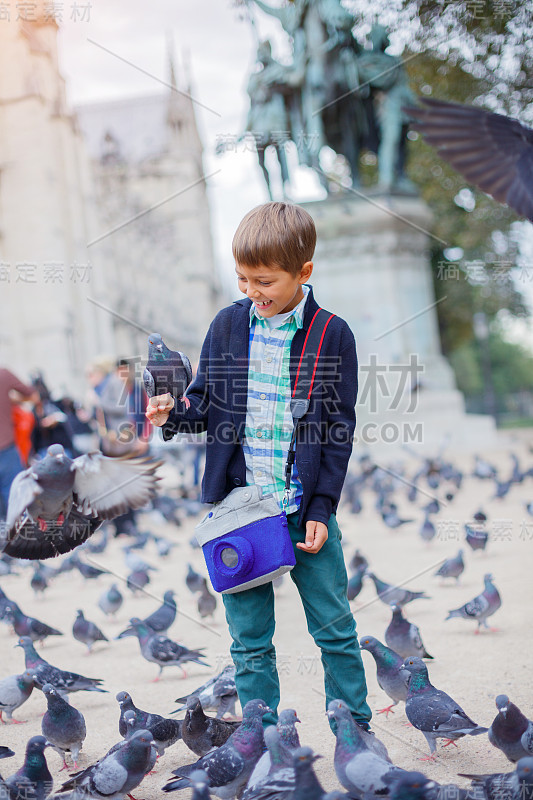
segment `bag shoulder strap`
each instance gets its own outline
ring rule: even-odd
[[[315,313],[312,319],[305,338],[297,369],[291,401],[291,412],[295,421],[301,419],[308,410],[311,394],[317,369],[320,353],[327,327],[335,315],[319,307]]]

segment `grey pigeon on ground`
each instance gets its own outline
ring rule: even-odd
[[[5,611],[6,619],[12,623],[15,633],[19,636],[29,636],[33,642],[39,641],[43,641],[49,636],[63,636],[62,632],[35,618],[25,615],[16,604],[13,606],[6,606]]]
[[[83,561],[79,557],[77,552],[73,554],[72,561],[73,565],[80,573],[85,580],[94,580],[108,573],[107,571],[94,566]]]
[[[186,677],[186,672],[182,665],[190,661],[205,666],[210,666],[203,660],[203,648],[198,650],[191,650],[163,635],[155,633],[138,618],[131,618],[130,623],[134,629],[138,639],[142,655],[146,660],[157,664],[160,668],[159,675],[155,680],[159,679],[164,668],[170,666],[178,666]]]
[[[424,592],[414,592],[404,588],[387,583],[377,578],[373,572],[367,571],[366,574],[373,580],[378,596],[385,604],[389,605],[393,604],[399,606],[400,608],[417,599],[429,599],[428,595]]]
[[[221,747],[239,726],[241,722],[230,722],[207,716],[204,711],[197,695],[191,695],[187,701],[187,710],[182,725],[182,738],[187,747],[198,756],[202,757],[215,747]]]
[[[349,578],[347,588],[347,596],[349,601],[353,600],[358,596],[362,589],[363,585],[363,579],[365,575],[366,567],[358,567]]]
[[[517,762],[515,771],[505,773],[479,774],[457,773],[462,777],[469,778],[472,782],[472,787],[467,796],[473,800],[530,800],[533,796],[533,757],[524,757]]]
[[[38,655],[29,637],[21,637],[16,645],[24,649],[26,669],[31,671],[34,678],[34,685],[41,689],[47,683],[52,684],[64,696],[68,693],[78,691],[87,691],[108,692],[100,687],[103,679],[94,679],[60,669],[50,664]]]
[[[61,445],[53,444],[48,449],[45,457],[17,475],[12,483],[9,496],[5,538],[3,549],[11,555],[30,559],[48,558],[70,550],[84,541],[93,533],[89,520],[98,518],[99,522],[125,513],[128,509],[143,507],[154,494],[157,481],[156,470],[160,463],[146,458],[109,458],[96,451],[70,460]],[[75,544],[71,532],[66,537],[64,527],[73,513],[77,514],[85,524],[80,526]]]
[[[294,709],[283,709],[280,713],[275,727],[279,735],[281,744],[284,747],[292,754],[301,746],[298,732],[296,726],[300,721]],[[269,750],[261,756],[248,782],[248,786],[254,786],[268,774],[271,766],[271,758]]]
[[[177,698],[175,702],[183,704],[178,708],[170,713],[178,713],[186,708],[188,698],[193,695],[197,695],[202,705],[203,711],[216,711],[216,718],[221,718],[228,712],[235,718],[235,706],[238,699],[237,691],[235,681],[235,666],[232,663],[223,669],[220,673],[207,681],[188,695]]]
[[[455,700],[444,692],[435,688],[430,682],[427,667],[421,659],[417,657],[405,659],[404,666],[405,676],[408,681],[408,694],[406,702],[406,714],[412,725],[423,733],[430,748],[430,759],[434,758],[434,754],[436,750],[436,739],[441,738],[446,740],[444,747],[452,744],[457,739],[467,735],[477,735],[486,733],[488,729],[473,722]]]
[[[101,595],[98,601],[98,605],[104,614],[114,616],[120,608],[123,602],[123,596],[115,583]]]
[[[84,617],[83,611],[80,608],[77,612],[77,616],[74,622],[72,631],[74,638],[87,646],[89,654],[95,642],[100,641],[104,641],[108,642],[109,640],[98,627],[98,626]]]
[[[403,614],[402,609],[391,604],[392,618],[385,632],[385,641],[389,647],[404,659],[410,656],[418,656],[422,658],[434,659],[426,650],[421,638],[419,628],[415,624],[408,621]]]
[[[463,549],[459,549],[458,554],[454,557],[445,560],[444,562],[434,574],[436,576],[444,578],[455,578],[457,582],[459,582],[459,578],[463,572],[465,567],[463,559]]]
[[[224,800],[239,796],[246,784],[261,754],[264,742],[261,718],[272,710],[261,700],[257,699],[248,702],[244,707],[242,724],[223,745],[199,759],[195,764],[182,766],[172,772],[179,777],[169,781],[162,789],[167,792],[185,788],[190,785],[188,778],[191,773],[200,768],[206,772],[211,793]]]
[[[53,788],[53,779],[48,767],[44,751],[48,744],[42,735],[31,737],[27,743],[24,762],[21,768],[13,775],[7,778],[4,782],[8,792],[8,800],[44,800],[49,795]]]
[[[43,717],[41,723],[42,733],[50,744],[63,757],[63,770],[68,768],[65,758],[66,753],[69,752],[74,763],[74,768],[77,769],[77,760],[84,740],[86,736],[86,727],[83,715],[66,701],[51,684],[46,684],[41,688],[47,700],[48,708]]]
[[[11,757],[15,755],[14,751],[12,751],[9,747],[5,746],[1,745],[3,746],[0,746],[0,759],[3,759]]]
[[[217,603],[216,597],[210,593],[206,579],[204,579],[202,589],[198,597],[197,604],[199,614],[202,619],[208,616],[213,616],[216,609]]]
[[[465,524],[465,539],[467,543],[473,551],[481,550],[485,550],[489,537],[489,533],[481,528],[475,528],[468,524]]]
[[[146,585],[150,583],[150,576],[146,570],[137,570],[128,575],[126,583],[128,589],[135,595],[142,591]]]
[[[385,713],[388,718],[388,713],[393,713],[394,707],[401,701],[405,702],[407,695],[407,684],[401,672],[404,659],[396,652],[383,644],[373,636],[364,636],[360,641],[360,648],[371,653],[376,663],[378,686],[393,700],[393,704],[380,710],[376,713]]]
[[[124,742],[123,746],[106,755],[95,764],[78,775],[73,777],[63,785],[59,791],[63,797],[73,800],[120,800],[126,795],[130,795],[134,788],[139,785],[149,770],[152,759],[152,748],[153,740],[149,731],[145,730],[135,731],[130,739]]]
[[[143,624],[156,633],[165,633],[175,621],[177,610],[176,602],[174,598],[175,592],[171,590],[167,590],[163,597],[163,603],[151,614],[142,620]],[[128,627],[115,638],[120,639],[136,635],[135,631],[132,627]]]
[[[4,721],[1,714],[5,714],[8,719],[17,724],[22,721],[13,719],[12,714],[18,708],[28,699],[32,692],[34,687],[33,674],[31,670],[25,670],[23,673],[9,676],[0,681],[0,721]]]
[[[507,695],[498,695],[495,700],[498,712],[489,729],[488,736],[490,742],[504,753],[508,760],[514,763],[525,757],[533,756],[533,722],[526,717],[515,704],[511,702]]]
[[[194,570],[190,563],[186,566],[188,566],[188,571],[186,577],[186,584],[188,588],[192,593],[201,592],[204,584],[204,577],[198,573]]]
[[[181,400],[187,407],[190,403],[185,396],[186,389],[192,380],[192,368],[188,357],[180,351],[172,351],[165,345],[160,334],[152,333],[148,340],[148,360],[143,375],[143,379],[146,392],[149,398],[168,393],[177,400]]]
[[[48,581],[40,563],[36,562],[31,580],[30,581],[30,585],[33,590],[36,597],[40,594],[42,595],[48,586]]]
[[[354,721],[346,704],[340,700],[333,700],[329,703],[327,714],[329,718],[334,718],[337,724],[336,743],[334,758],[335,771],[339,781],[348,791],[351,796],[362,800],[367,795],[377,794],[382,795],[388,793],[388,787],[383,778],[392,771],[402,771],[393,765],[389,758],[383,745],[383,754],[376,752],[375,742],[370,746],[370,740],[376,738],[369,734],[363,735],[363,731]]]
[[[119,731],[124,738],[133,730],[149,730],[153,737],[158,756],[162,756],[165,750],[179,740],[182,734],[182,721],[175,720],[166,718],[160,715],[143,711],[135,706],[129,693],[123,691],[115,695],[120,707]],[[127,716],[132,711],[135,718],[134,724],[127,725]]]
[[[349,570],[356,571],[360,569],[365,570],[369,568],[369,563],[365,556],[357,548],[349,564]]]
[[[474,633],[478,634],[482,625],[491,631],[496,631],[499,629],[490,628],[487,622],[488,617],[492,616],[501,606],[501,597],[493,582],[493,578],[492,574],[488,573],[484,577],[484,581],[485,587],[482,593],[459,608],[449,612],[446,620],[457,617],[477,621],[478,627]]]
[[[279,800],[287,800],[292,797],[295,784],[295,776],[292,752],[282,744],[280,736],[276,726],[268,726],[264,731],[264,739],[270,758],[270,764],[267,774],[258,781],[252,783],[252,776],[242,796],[242,800],[271,800],[275,798]]]
[[[389,800],[476,800],[467,791],[454,784],[440,785],[428,778],[422,773],[414,771],[398,775],[386,776],[385,781],[389,786],[390,791]]]
[[[314,754],[311,748],[307,747],[300,747],[293,754],[293,764],[295,775],[295,787],[291,800],[324,800],[326,796],[324,790],[315,774],[313,767],[313,763],[322,756]]]

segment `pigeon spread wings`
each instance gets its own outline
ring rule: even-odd
[[[39,494],[42,494],[43,490],[37,481],[35,474],[31,471],[27,470],[18,474],[13,481],[11,487],[9,495],[8,515],[6,522],[7,531],[13,529],[17,521]]]
[[[104,456],[99,452],[93,452],[74,459],[72,468],[75,472],[74,494],[76,494],[79,505],[85,513],[94,512],[103,519],[111,519],[126,512],[130,508],[141,508],[154,495],[155,489],[153,473],[161,463],[142,458],[111,458]]]

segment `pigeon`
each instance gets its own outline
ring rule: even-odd
[[[253,774],[249,780],[248,785],[242,796],[242,800],[268,800],[274,797],[278,800],[285,800],[291,797],[295,784],[295,776],[292,752],[282,744],[278,729],[272,725],[267,727],[264,731],[264,739],[270,758],[270,764],[267,774],[257,781],[253,782]]]
[[[230,722],[207,716],[203,710],[201,703],[197,695],[190,695],[187,701],[187,710],[183,721],[181,734],[184,742],[190,750],[200,757],[205,755],[215,747],[221,747],[239,726],[240,722]]]
[[[155,680],[159,679],[164,668],[168,666],[179,666],[185,677],[186,674],[182,664],[189,661],[205,666],[209,666],[203,659],[203,648],[199,650],[190,650],[184,646],[177,643],[162,634],[156,634],[139,619],[134,617],[130,621],[138,638],[142,656],[148,661],[158,664],[160,669],[158,676]]]
[[[8,598],[4,591],[0,587],[0,620],[8,622],[5,618],[5,612],[7,607],[13,608],[16,606],[18,607],[16,603]]]
[[[3,759],[11,757],[15,755],[14,751],[12,751],[9,747],[5,746],[0,746],[0,759]]]
[[[404,616],[401,608],[391,604],[392,616],[391,621],[385,632],[385,641],[390,648],[404,659],[410,656],[417,656],[421,658],[434,659],[426,650],[421,638],[419,629],[415,624],[408,621]]]
[[[498,712],[489,729],[488,734],[489,741],[504,753],[508,760],[514,763],[524,757],[533,756],[533,722],[525,717],[518,707],[510,701],[507,695],[498,695],[495,700]]]
[[[81,549],[86,550],[92,554],[101,554],[106,550],[109,539],[109,532],[108,525],[100,529],[100,535],[97,537],[91,538],[81,545]]]
[[[470,182],[502,204],[508,205],[520,215],[533,222],[533,187],[531,179],[533,160],[533,130],[521,124],[518,120],[478,108],[447,102],[433,98],[421,98],[422,107],[405,109],[415,120],[413,127],[422,133],[429,144],[437,148],[438,154]]]
[[[401,519],[398,514],[396,504],[390,504],[384,508],[381,513],[382,518],[387,527],[394,529],[402,526],[403,525],[415,521],[412,519]]]
[[[170,554],[172,550],[176,545],[176,543],[170,541],[164,537],[158,536],[153,536],[152,538],[156,545],[157,552],[160,557],[165,558]]]
[[[423,773],[413,771],[398,775],[385,776],[385,781],[389,786],[390,792],[389,796],[390,800],[475,800],[474,796],[470,795],[468,791],[460,788],[455,784],[440,785],[426,777]]]
[[[229,800],[239,795],[249,778],[262,752],[264,742],[261,718],[272,710],[261,700],[256,699],[248,702],[243,709],[243,720],[241,725],[223,745],[199,759],[195,764],[182,766],[172,772],[179,778],[170,780],[162,789],[167,792],[185,788],[190,785],[188,778],[193,771],[200,769],[205,770],[211,792],[223,800]]]
[[[45,457],[17,475],[10,488],[5,537],[3,549],[11,555],[31,559],[47,558],[69,551],[87,539],[93,532],[90,520],[97,518],[99,522],[116,517],[131,508],[140,508],[154,495],[157,479],[155,473],[161,462],[140,458],[110,458],[97,451],[70,460],[61,445],[53,444],[48,449]],[[66,532],[65,525],[72,515],[72,523],[82,521],[77,536],[73,536],[72,525]]]
[[[350,577],[348,582],[347,589],[347,597],[349,601],[353,601],[357,597],[361,591],[363,586],[363,578],[365,574],[365,567],[359,567]]]
[[[176,602],[174,599],[175,591],[169,590],[164,593],[163,603],[159,608],[143,620],[142,623],[156,633],[165,633],[175,621],[177,610]],[[120,639],[136,635],[135,631],[132,627],[128,627],[115,638]]]
[[[427,513],[424,520],[419,532],[422,540],[428,542],[432,541],[436,535],[436,528],[433,522],[429,519],[429,515]]]
[[[358,569],[364,570],[368,569],[369,565],[368,561],[364,555],[357,548],[349,564],[350,570],[355,571],[360,570]]]
[[[129,795],[135,787],[139,785],[149,770],[152,759],[152,748],[153,740],[149,730],[139,730],[134,733],[129,740],[125,741],[121,747],[107,754],[95,764],[82,772],[78,775],[71,778],[60,788],[59,793],[69,800],[121,800],[125,795]]]
[[[186,578],[186,584],[188,588],[192,593],[201,592],[203,588],[205,578],[198,573],[194,570],[190,563],[186,566],[188,566],[188,572]]]
[[[458,583],[459,579],[465,568],[463,558],[464,549],[459,549],[458,554],[454,557],[445,560],[444,562],[434,574],[435,576],[439,576],[443,578],[455,578]]]
[[[523,800],[533,798],[533,757],[523,757],[517,762],[515,771],[504,773],[482,774],[475,774],[457,773],[462,777],[469,778],[472,782],[472,787],[467,796],[473,800],[480,798],[484,800]]]
[[[480,550],[485,550],[489,537],[488,532],[481,529],[472,527],[471,525],[465,524],[465,534],[466,532],[465,540],[473,551]]]
[[[284,747],[292,754],[301,746],[298,733],[295,724],[300,722],[295,709],[283,709],[280,713],[276,725],[276,729],[279,735],[281,744]],[[269,750],[261,756],[248,782],[248,786],[254,786],[268,774],[271,766],[271,758]]]
[[[150,564],[145,560],[131,550],[130,547],[123,547],[124,554],[124,561],[130,572],[144,571],[149,572],[157,571],[157,568]]]
[[[389,713],[394,713],[393,708],[401,701],[405,702],[407,695],[407,686],[404,678],[400,671],[403,665],[404,658],[372,636],[364,636],[360,641],[360,648],[371,653],[376,663],[377,671],[377,682],[380,687],[393,701],[392,705],[377,711],[378,714],[385,713],[388,718]]]
[[[378,579],[373,572],[367,571],[366,573],[373,581],[379,598],[387,605],[394,604],[401,608],[408,603],[420,598],[429,599],[428,595],[424,592],[413,592],[402,587],[392,585]]]
[[[314,772],[313,763],[322,756],[314,754],[311,748],[307,747],[300,747],[293,754],[293,764],[295,776],[295,787],[291,800],[325,800],[326,794]]]
[[[32,736],[27,742],[24,762],[21,768],[13,775],[6,779],[1,789],[7,789],[7,800],[45,800],[52,790],[53,786],[52,776],[48,768],[44,750],[49,745],[44,736]]]
[[[13,606],[6,606],[5,612],[7,620],[12,622],[15,633],[19,636],[29,636],[33,642],[39,641],[43,641],[49,636],[57,635],[62,636],[62,632],[32,617],[26,616],[16,604]]]
[[[80,573],[85,580],[93,580],[107,574],[107,570],[100,569],[79,559],[78,555],[74,554],[72,561],[74,567],[77,568]]]
[[[148,397],[159,396],[167,393],[183,402],[186,408],[190,407],[190,402],[185,396],[186,389],[192,380],[192,368],[188,357],[180,351],[172,351],[165,345],[160,334],[153,333],[149,336],[148,345],[148,360],[143,375],[144,386]]]
[[[30,585],[33,590],[36,597],[40,594],[42,595],[48,586],[48,582],[45,573],[43,572],[41,564],[37,562],[34,568],[32,577],[30,581]]]
[[[183,704],[178,708],[170,713],[178,713],[185,709],[188,698],[192,695],[197,695],[205,712],[211,710],[216,712],[216,717],[221,718],[228,712],[235,718],[235,705],[238,699],[237,691],[235,681],[235,666],[232,663],[224,668],[221,672],[193,691],[190,695],[177,698],[175,702]]]
[[[107,690],[101,688],[102,679],[89,678],[75,673],[62,670],[50,664],[38,655],[29,637],[21,637],[16,646],[22,647],[25,653],[25,659],[26,669],[31,671],[34,678],[34,685],[41,689],[45,684],[49,683],[59,690],[62,696],[68,693],[78,691],[95,691],[107,694]]]
[[[120,706],[119,732],[125,738],[129,731],[142,729],[149,730],[152,735],[158,756],[162,756],[165,750],[179,740],[182,735],[182,721],[168,719],[156,714],[152,714],[136,708],[129,693],[122,691],[117,694],[116,698]],[[134,715],[134,723],[128,726],[126,717],[132,711]]]
[[[217,603],[216,597],[211,592],[210,594],[206,578],[203,582],[203,587],[198,597],[197,605],[199,614],[202,619],[206,618],[208,616],[213,616],[216,609]]]
[[[488,729],[480,726],[471,720],[460,706],[446,693],[437,689],[430,683],[427,667],[419,657],[411,657],[404,661],[405,678],[408,682],[408,693],[406,703],[406,714],[412,725],[423,733],[430,748],[429,761],[434,758],[437,737],[446,739],[444,746],[448,746],[457,739],[467,735],[477,735],[486,733]]]
[[[459,608],[448,612],[447,620],[456,617],[460,617],[477,621],[478,627],[475,633],[479,634],[482,625],[492,631],[496,631],[499,629],[490,628],[487,623],[487,618],[493,615],[501,606],[501,597],[493,582],[493,578],[492,574],[488,573],[484,575],[484,581],[485,587],[482,593]]]
[[[120,608],[123,602],[123,596],[114,582],[110,588],[101,595],[98,601],[99,608],[108,616],[114,616]]]
[[[83,715],[66,701],[51,684],[47,683],[41,688],[48,704],[48,709],[43,716],[41,725],[43,734],[51,745],[63,758],[63,770],[68,768],[65,758],[66,752],[70,752],[74,765],[77,770],[77,760],[84,740],[86,736],[86,727]]]
[[[23,673],[9,676],[0,681],[0,721],[2,721],[2,714],[4,713],[8,719],[15,723],[20,723],[21,721],[13,719],[12,713],[24,703],[28,699],[32,692],[34,687],[33,674],[32,670],[25,670]]]
[[[95,642],[100,641],[109,641],[99,628],[96,625],[85,618],[82,610],[78,608],[76,619],[73,624],[72,632],[75,639],[86,645],[90,654],[91,649]]]
[[[370,745],[367,741],[376,738],[369,734],[365,736],[361,729],[354,721],[346,704],[340,700],[331,700],[328,706],[327,717],[335,719],[337,724],[336,743],[334,758],[334,765],[336,774],[339,781],[348,791],[351,796],[362,800],[366,793],[381,794],[388,794],[386,782],[382,779],[392,771],[403,772],[398,768],[394,766],[386,754],[386,750],[381,742],[382,754],[376,753],[376,740]]]
[[[127,578],[126,584],[128,588],[135,595],[142,591],[147,584],[150,583],[150,577],[147,571],[143,570],[135,571],[129,574]]]

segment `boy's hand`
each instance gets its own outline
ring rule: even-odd
[[[305,542],[295,544],[298,548],[309,553],[317,553],[322,547],[328,539],[328,528],[324,523],[317,521],[307,521],[306,526],[306,533]]]
[[[151,397],[145,414],[148,419],[154,426],[161,427],[167,422],[170,412],[174,406],[174,400],[170,393]]]

